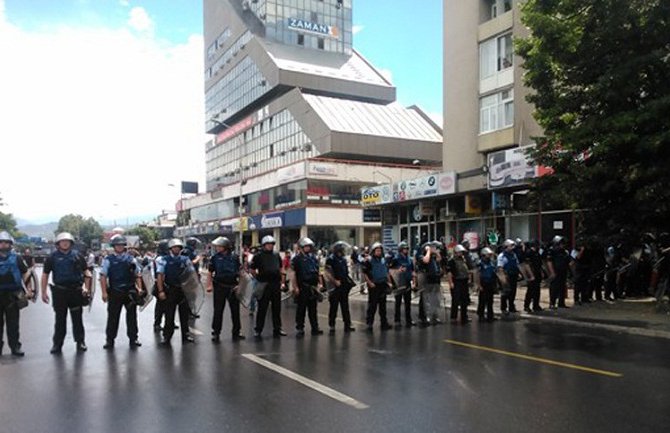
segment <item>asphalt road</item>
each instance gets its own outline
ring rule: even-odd
[[[293,331],[295,308],[290,301],[285,302],[282,315],[287,337],[256,342],[252,338],[252,319],[243,309],[243,331],[249,339],[235,344],[230,339],[230,318],[226,310],[221,345],[210,343],[211,296],[196,326],[203,332],[195,344],[182,347],[177,337],[169,349],[158,347],[158,338],[152,330],[153,307],[140,315],[140,338],[145,345],[134,352],[127,347],[123,320],[114,352],[103,351],[106,310],[98,298],[91,313],[84,314],[89,352],[76,354],[70,331],[61,357],[49,355],[54,318],[50,307],[39,302],[22,311],[21,336],[26,357],[18,360],[5,353],[0,359],[0,432],[115,432],[414,432],[657,432],[666,429],[670,421],[670,340],[522,320],[488,324],[442,325],[426,329],[404,329],[368,334],[363,332],[364,304],[351,305],[358,332],[345,335],[339,322],[336,336],[326,335],[296,339]],[[326,329],[326,304],[320,305],[320,323]]]

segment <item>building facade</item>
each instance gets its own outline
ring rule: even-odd
[[[374,67],[352,48],[352,0],[204,0],[204,10],[206,131],[215,137],[205,145],[206,165],[206,192],[182,202],[189,223],[177,229],[177,235],[209,238],[225,233],[238,238],[241,233],[244,245],[255,245],[264,234],[271,234],[280,240],[280,248],[286,248],[306,234],[325,246],[338,239],[364,244],[381,237],[379,212],[362,210],[359,192],[361,187],[438,170],[441,163],[442,131],[417,107],[406,108],[395,102],[396,90]]]
[[[443,172],[456,174],[456,190],[441,196],[411,201],[403,206],[396,204],[383,206],[385,230],[391,232],[395,240],[405,239],[415,242],[444,237],[447,242],[459,242],[464,238],[470,239],[473,246],[490,237],[550,240],[556,234],[572,239],[574,231],[574,218],[571,211],[545,209],[530,202],[527,183],[533,178],[546,174],[546,169],[529,164],[526,151],[535,145],[534,138],[542,135],[542,130],[532,116],[533,108],[525,99],[528,89],[524,86],[521,59],[514,54],[513,39],[525,36],[527,31],[520,21],[520,0],[445,0],[443,4],[444,20],[444,116]],[[412,232],[412,215],[421,216],[422,231]],[[435,210],[430,216],[416,210],[425,208]],[[396,192],[399,183],[389,185]]]

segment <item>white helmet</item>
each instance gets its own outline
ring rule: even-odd
[[[557,245],[563,242],[564,241],[563,237],[557,235],[552,239],[552,243],[556,245]]]
[[[176,246],[183,248],[183,244],[181,240],[176,238],[172,238],[168,243],[168,248],[170,249]]]
[[[229,248],[231,247],[231,243],[229,239],[225,237],[218,237],[212,241],[212,245],[216,246],[220,246],[225,248]]]
[[[56,245],[60,242],[64,240],[67,240],[72,242],[73,244],[75,241],[73,235],[68,232],[62,232],[57,235],[54,242]]]
[[[262,245],[271,244],[276,244],[276,242],[273,236],[267,235],[263,237],[261,243]]]
[[[463,245],[459,244],[455,246],[454,251],[458,253],[463,253],[467,251],[465,247]]]
[[[486,247],[482,249],[481,254],[484,256],[488,256],[493,254],[493,252],[490,248]]]
[[[0,232],[0,241],[7,241],[11,243],[12,244],[14,243],[14,239],[8,232],[3,230],[3,231]]]
[[[514,241],[510,239],[506,239],[503,244],[504,247],[514,246],[516,245]]]
[[[299,242],[299,247],[302,248],[309,246],[314,247],[314,242],[308,237],[303,237],[305,238],[301,238]]]

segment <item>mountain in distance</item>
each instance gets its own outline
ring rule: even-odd
[[[54,239],[54,232],[58,227],[58,222],[52,222],[41,224],[32,224],[26,221],[19,221],[17,225],[19,231],[26,234],[27,236],[36,237],[40,237],[48,239]]]

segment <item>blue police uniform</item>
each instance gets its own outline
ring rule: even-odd
[[[304,331],[305,313],[308,313],[311,328],[311,332],[315,335],[320,333],[317,315],[317,306],[320,296],[317,286],[319,285],[319,263],[314,254],[301,252],[294,257],[292,261],[292,266],[295,272],[298,286],[300,291],[297,298],[296,327],[300,335]]]
[[[395,322],[397,327],[401,321],[401,313],[403,301],[405,305],[405,323],[407,328],[415,325],[412,319],[411,310],[411,302],[412,296],[410,286],[414,269],[414,265],[412,259],[408,254],[404,254],[399,252],[393,257],[390,268],[395,269],[405,268],[405,271],[399,274],[399,280],[395,283],[400,286],[407,286],[407,290],[395,296]]]
[[[393,328],[389,324],[386,315],[386,298],[388,287],[388,269],[386,261],[383,257],[378,258],[373,255],[364,263],[364,274],[374,283],[375,287],[369,287],[368,292],[368,306],[366,316],[366,322],[370,332],[374,323],[374,317],[378,309],[379,311],[382,331]]]
[[[125,307],[126,313],[126,324],[127,336],[132,347],[139,346],[138,337],[137,312],[137,296],[136,281],[141,273],[141,269],[133,256],[126,252],[119,254],[114,253],[109,255],[103,260],[101,272],[102,278],[107,278],[109,286],[107,303],[108,317],[106,329],[107,348],[113,346],[118,330],[121,311]]]
[[[212,332],[213,340],[217,342],[222,329],[223,314],[227,300],[229,302],[233,326],[232,331],[232,335],[234,340],[240,339],[241,324],[240,319],[240,306],[239,301],[233,290],[239,281],[239,274],[241,266],[239,255],[226,251],[214,254],[209,263],[209,270],[213,279],[213,285],[214,311],[212,323]]]
[[[22,274],[27,272],[27,267],[24,261],[11,250],[5,255],[0,255],[0,354],[2,353],[4,330],[5,322],[7,326],[7,336],[9,347],[14,355],[20,355],[24,354],[20,350],[19,332],[20,310],[16,301],[18,297],[23,289],[22,278]]]
[[[329,269],[333,277],[340,282],[340,286],[333,289],[329,295],[329,315],[328,319],[331,332],[334,332],[338,306],[340,307],[345,327],[345,332],[349,332],[353,330],[351,325],[351,321],[348,298],[352,285],[352,281],[349,275],[347,262],[344,256],[340,256],[336,254],[330,254],[326,261],[326,268]]]
[[[189,333],[189,325],[190,309],[183,292],[181,279],[185,272],[193,267],[188,257],[181,255],[174,255],[171,253],[158,259],[156,269],[157,274],[163,274],[164,278],[164,288],[166,295],[164,303],[165,324],[163,328],[163,344],[169,343],[174,333],[175,328],[174,321],[175,316],[178,310],[180,324],[180,329],[182,337],[182,342],[188,342],[193,340]]]

